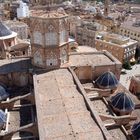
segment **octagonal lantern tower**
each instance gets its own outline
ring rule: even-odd
[[[39,67],[49,69],[57,68],[59,67],[68,61],[68,46],[69,30],[69,26],[67,18],[68,17],[64,11],[65,10],[60,9],[56,11],[49,11],[44,13],[43,11],[39,13],[36,13],[36,15],[31,17],[30,20],[31,35],[32,53],[33,60],[32,61],[33,65]]]

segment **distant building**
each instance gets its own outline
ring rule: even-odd
[[[99,32],[96,36],[96,41],[95,45],[97,50],[105,50],[109,51],[112,55],[116,57],[119,61],[123,63],[124,62],[131,59],[131,58],[135,56],[135,52],[137,45],[137,41],[131,39],[127,37],[122,36],[117,34],[113,34],[106,32]]]
[[[84,24],[80,26],[77,26],[76,33],[76,40],[79,45],[87,45],[91,47],[95,47],[95,38],[96,26],[88,24]]]
[[[130,20],[128,20],[121,25],[118,29],[118,33],[124,36],[130,37],[132,39],[137,40],[140,45],[140,20],[136,21],[135,22],[135,18],[134,20],[132,19]]]
[[[77,26],[76,29],[76,33],[75,37],[76,35],[76,40],[79,45],[84,45],[88,46],[96,48],[95,47],[95,35],[97,31],[100,31],[104,29],[104,25],[102,25],[96,22],[88,22],[84,21],[80,24],[82,25]]]
[[[5,20],[10,18],[10,12],[6,10],[0,10],[0,20]]]
[[[0,47],[1,45],[0,50],[0,58],[4,59],[8,59],[12,57],[27,55],[26,56],[28,55],[28,51],[29,43],[21,40],[17,38],[17,33],[10,30],[6,25],[1,22],[0,23]]]
[[[75,37],[76,33],[76,30],[77,26],[81,26],[82,19],[78,16],[69,16],[69,28],[70,32],[69,30],[70,34],[71,35]]]
[[[19,7],[19,2],[17,1],[13,1],[9,6],[10,15],[10,19],[14,20],[12,19],[17,18],[17,10]]]
[[[19,38],[22,39],[27,39],[28,37],[28,25],[23,22],[11,20],[7,20],[9,21],[5,21],[5,24],[13,31],[17,33]]]
[[[89,12],[96,13],[97,12],[96,7],[92,6],[89,4],[87,4],[84,10]]]
[[[34,4],[39,4],[44,5],[51,4],[55,4],[62,3],[64,1],[62,0],[31,0],[31,3]]]
[[[20,0],[19,7],[18,9],[17,7],[17,16],[18,18],[22,18],[29,17],[29,8],[27,4],[21,1]]]

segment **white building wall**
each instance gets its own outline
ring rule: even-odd
[[[21,0],[20,3],[19,9],[18,7],[17,9],[17,17],[20,18],[29,17],[29,8],[25,2],[24,4]]]

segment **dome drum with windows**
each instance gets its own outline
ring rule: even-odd
[[[59,67],[68,61],[68,47],[69,29],[68,31],[69,27],[67,16],[68,17],[67,15],[62,8],[55,11],[47,11],[49,12],[43,11],[38,12],[30,17],[31,36],[32,54],[33,59],[32,61],[33,65],[37,66],[38,67],[50,69],[54,68]]]

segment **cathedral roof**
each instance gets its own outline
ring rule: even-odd
[[[22,2],[29,4],[30,2],[30,0],[22,0]]]
[[[99,88],[110,88],[111,89],[117,87],[118,83],[118,81],[116,77],[112,72],[109,71],[102,74],[102,75],[97,78],[95,82],[96,84]]]
[[[0,126],[2,126],[6,121],[6,115],[1,109],[0,111]]]
[[[0,37],[7,36],[12,34],[12,31],[5,25],[1,22],[0,23]]]
[[[0,101],[7,99],[9,96],[9,95],[6,91],[3,86],[0,85]]]
[[[133,102],[129,96],[125,93],[123,92],[119,92],[121,93],[118,93],[114,96],[112,96],[111,101],[112,106],[117,109],[121,111],[124,111],[125,112],[134,110],[135,106],[134,102]]]
[[[136,123],[135,123],[132,128],[131,130],[133,135],[136,139],[137,140],[139,140],[140,138],[140,122]]]

